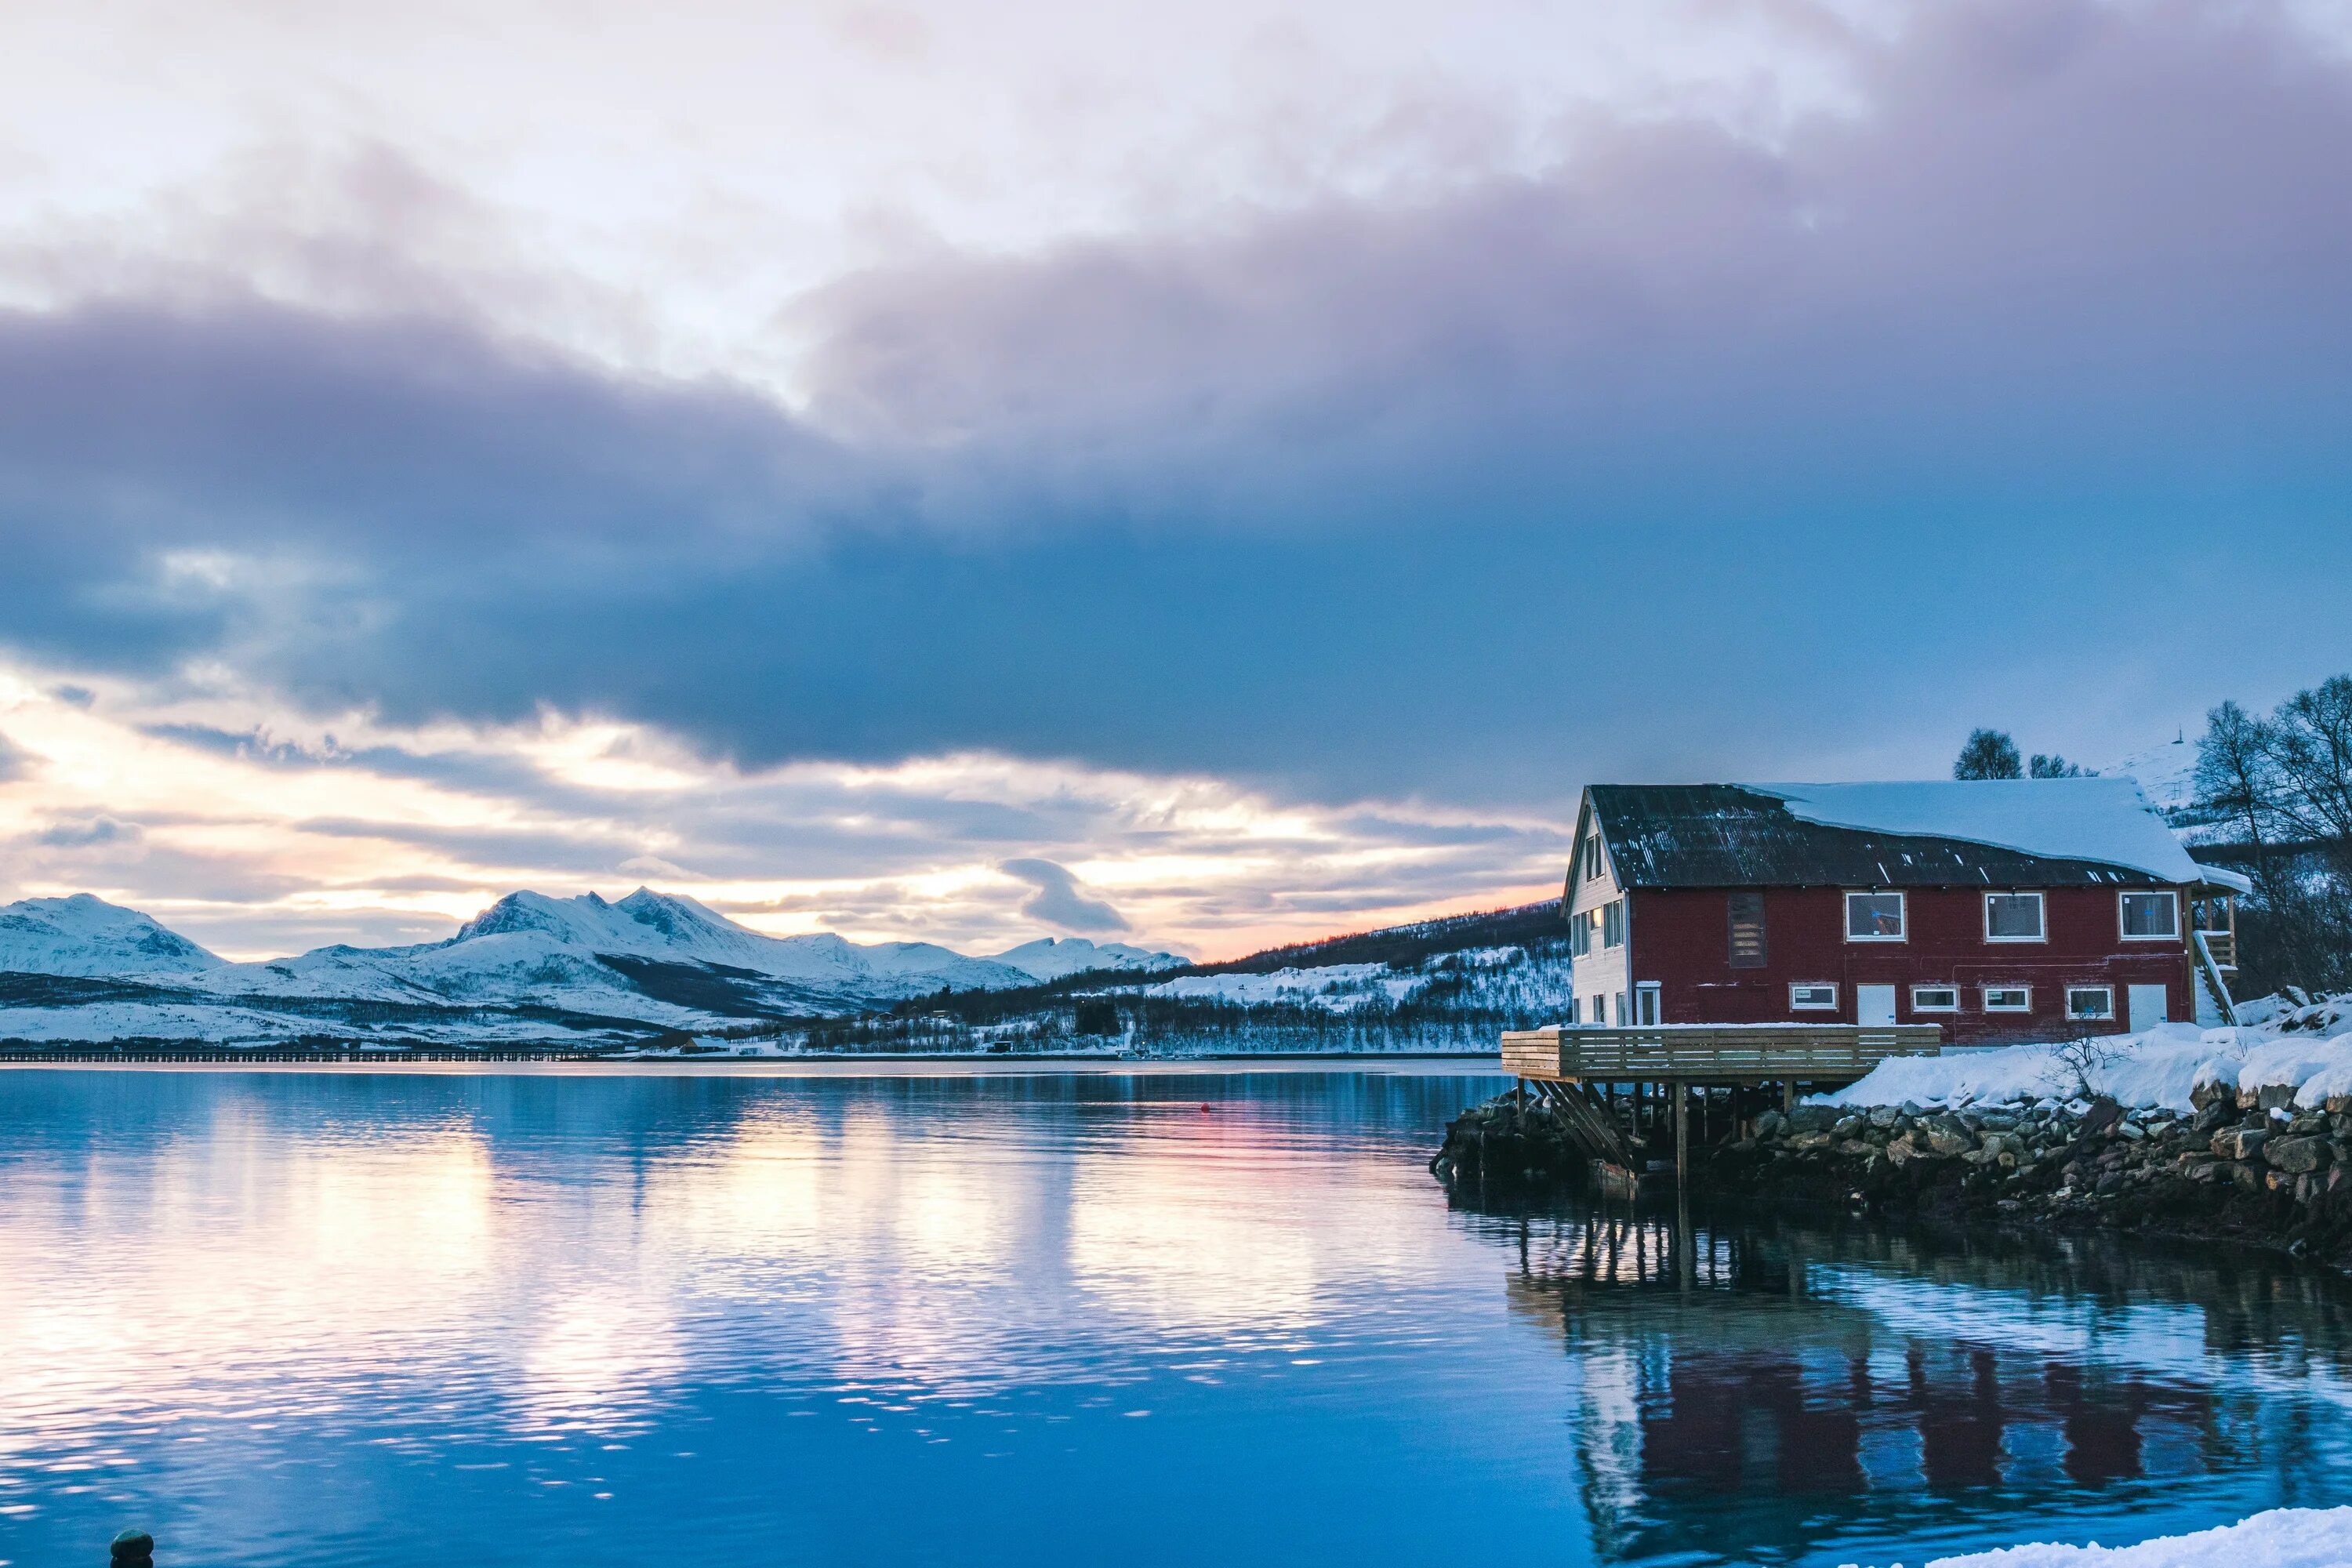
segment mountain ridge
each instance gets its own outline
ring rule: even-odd
[[[640,1023],[653,1029],[692,1030],[744,1019],[841,1016],[947,991],[1019,989],[1075,973],[1095,961],[1115,968],[1156,969],[1182,963],[1175,955],[1048,938],[1009,950],[1013,961],[966,955],[933,942],[856,943],[829,931],[779,938],[748,929],[690,898],[641,888],[614,901],[593,892],[564,900],[524,889],[499,898],[444,941],[373,949],[333,943],[282,958],[235,963],[214,954],[143,913],[84,894],[0,906],[0,975],[18,976],[23,996],[53,994],[20,983],[23,976],[73,977],[146,987],[144,998],[110,994],[109,1006],[131,1009],[121,1024],[187,1029],[191,1009],[278,1012],[299,1017],[384,1016],[487,1009]],[[61,1020],[0,1018],[0,1036]]]

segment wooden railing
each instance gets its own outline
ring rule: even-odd
[[[1505,1033],[1502,1037],[1503,1069],[1513,1076],[1543,1079],[1610,1082],[1684,1080],[1721,1083],[1859,1079],[1889,1056],[1932,1054],[1942,1047],[1942,1029],[1937,1025],[1853,1026],[1789,1024],[1748,1026],[1675,1025],[1642,1027],[1565,1026]]]
[[[2224,930],[2198,930],[2194,934],[2197,942],[2204,951],[2216,967],[2225,973],[2236,970],[2234,931]]]

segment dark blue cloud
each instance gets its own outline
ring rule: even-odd
[[[104,846],[137,844],[143,837],[143,831],[138,824],[103,816],[85,819],[56,823],[32,836],[32,842],[47,848],[78,849]]]
[[[1559,170],[1405,207],[1336,203],[1187,238],[1147,237],[871,272],[803,302],[813,426],[737,387],[638,383],[515,349],[446,321],[317,320],[247,303],[0,318],[0,638],[57,662],[154,676],[196,657],[224,662],[320,710],[370,703],[392,719],[524,720],[544,704],[655,721],[732,757],[883,759],[963,747],[1251,778],[1283,792],[1555,805],[1585,777],[1932,771],[1971,723],[1996,721],[2096,759],[2234,693],[2257,698],[2340,664],[2352,599],[2313,591],[2279,616],[2280,584],[2343,580],[2352,563],[2352,73],[2267,7],[1994,0],[1922,14],[1893,42],[1853,45],[1864,112],[1807,123],[1769,149],[1696,121],[1595,128]]]
[[[1080,890],[1075,876],[1057,862],[1040,858],[1015,858],[1002,862],[998,869],[1035,888],[1037,892],[1022,905],[1022,913],[1045,923],[1076,932],[1119,931],[1130,929],[1130,922],[1106,900],[1087,897]]]

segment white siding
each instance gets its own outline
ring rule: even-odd
[[[1571,973],[1583,1023],[1617,1023],[1615,1009],[1622,995],[1630,1010],[1631,994],[1629,962],[1630,940],[1612,948],[1603,946],[1604,931],[1599,918],[1605,907],[1623,899],[1603,841],[1598,876],[1586,875],[1585,839],[1579,839],[1569,912],[1570,921],[1590,917],[1595,921],[1590,951],[1573,961]],[[1594,1018],[1592,998],[1597,994],[1605,998],[1608,1016]],[[1587,814],[1588,834],[1598,833]]]

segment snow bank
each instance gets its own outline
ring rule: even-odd
[[[2247,1090],[2274,1086],[2293,1086],[2295,1105],[2315,1109],[2328,1097],[2352,1094],[2352,996],[2279,1011],[2262,1026],[2204,1029],[2171,1023],[2138,1034],[2099,1037],[2100,1049],[2083,1075],[2094,1093],[2109,1095],[2126,1107],[2190,1110],[2196,1089],[2215,1082]],[[2073,1096],[2081,1087],[2062,1043],[2041,1042],[1995,1049],[1954,1049],[1937,1056],[1889,1058],[1854,1085],[1815,1100],[1835,1105],[2004,1103]]]
[[[1933,1560],[1927,1568],[2204,1568],[2218,1563],[2257,1564],[2262,1568],[2344,1568],[2352,1563],[2352,1508],[2281,1509],[2260,1513],[2231,1525],[2120,1547],[2036,1543]]]

